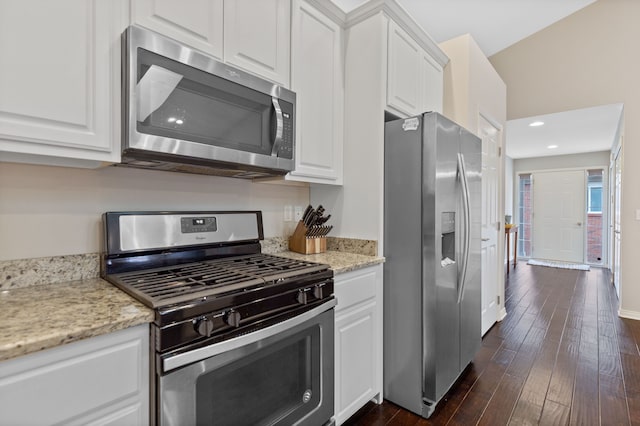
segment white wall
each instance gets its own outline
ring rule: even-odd
[[[344,186],[338,187],[315,185],[311,187],[311,199],[314,204],[321,204],[330,212],[336,212],[330,221],[336,227],[331,233],[337,236],[362,239],[377,240],[380,255],[383,248],[382,238],[383,234],[384,138],[384,106],[386,89],[382,82],[386,82],[386,22],[382,15],[377,14],[354,26],[347,29],[345,36],[346,43],[345,64],[345,91]]]
[[[640,287],[637,283],[637,278],[640,274],[640,264],[637,260],[640,253],[640,221],[636,219],[636,210],[640,208],[640,191],[636,188],[640,178],[640,167],[635,166],[640,160],[640,122],[637,118],[640,114],[640,57],[638,53],[640,2],[635,0],[600,0],[492,56],[490,60],[508,86],[508,118],[513,119],[614,103],[624,103],[625,118],[622,179],[622,201],[621,274],[620,311],[629,316],[640,319]]]
[[[507,87],[499,75],[473,38],[468,33],[444,42],[439,45],[450,59],[444,71],[444,90],[443,109],[444,115],[452,119],[479,136],[481,124],[480,116],[500,130],[498,148],[504,152],[505,134],[507,115]],[[504,245],[499,243],[495,260],[483,255],[483,262],[494,263],[496,270],[494,274],[488,272],[483,279],[488,283],[495,276],[497,289],[499,317],[503,318],[506,314],[505,308],[503,263],[499,260],[505,258]],[[498,183],[497,194],[496,219],[500,224],[498,229],[502,229],[505,207],[505,199],[504,156],[498,160],[497,169]],[[498,241],[502,241],[502,232],[498,232]]]
[[[516,210],[514,206],[514,160],[509,157],[505,157],[505,215],[511,215],[513,218],[513,212]]]
[[[270,184],[254,183],[238,179],[113,167],[94,170],[0,163],[0,260],[101,252],[102,248],[101,214],[107,211],[164,210],[262,210],[265,237],[286,236],[291,232],[292,223],[283,221],[283,208],[285,204],[305,206],[309,203],[309,188]]]
[[[599,152],[587,153],[568,155],[539,157],[520,159],[514,159],[513,172],[514,176],[521,172],[528,172],[532,171],[577,168],[602,167],[608,168],[610,151],[601,151]]]

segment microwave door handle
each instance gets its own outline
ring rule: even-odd
[[[281,144],[283,137],[283,124],[284,126],[282,109],[281,109],[278,98],[272,96],[272,103],[275,111],[276,119],[276,132],[275,137],[273,141],[273,145],[272,149],[271,156],[277,156],[279,148]]]

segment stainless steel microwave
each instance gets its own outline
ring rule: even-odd
[[[248,178],[285,174],[294,169],[296,94],[285,88],[218,61],[200,52],[154,32],[137,26],[130,26],[123,35],[123,120],[122,165],[153,169]]]

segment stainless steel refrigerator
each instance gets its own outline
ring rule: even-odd
[[[481,345],[480,228],[481,220],[481,139],[438,113],[426,113],[413,118],[390,121],[385,124],[384,211],[384,379],[384,398],[426,418],[430,416],[438,403],[472,360]]]

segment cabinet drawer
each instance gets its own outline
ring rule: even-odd
[[[376,269],[367,268],[369,269],[347,273],[340,275],[335,278],[335,293],[337,300],[336,312],[338,312],[362,302],[376,297]]]

